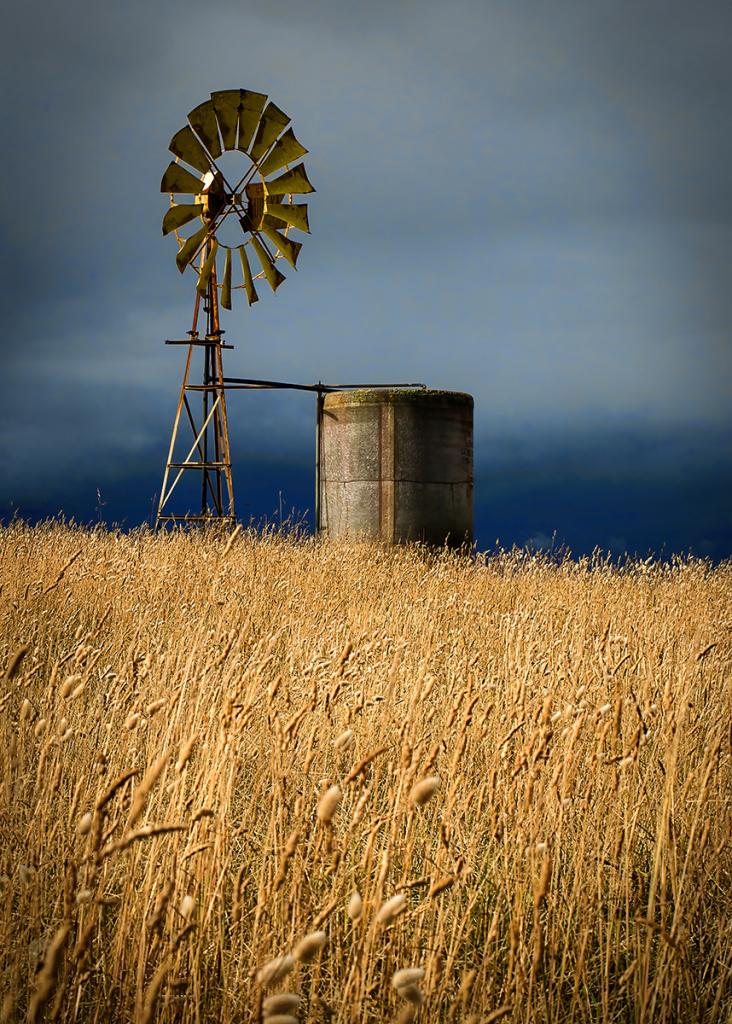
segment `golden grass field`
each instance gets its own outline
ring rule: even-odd
[[[476,560],[455,554],[330,545],[283,535],[121,534],[51,523],[34,528],[17,523],[0,530],[1,813],[0,820],[0,1020],[80,1022],[474,1022],[728,1022],[732,1008],[732,734],[732,564],[638,562],[619,568],[599,559],[560,563],[514,551]]]

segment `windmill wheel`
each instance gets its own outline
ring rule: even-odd
[[[295,138],[288,116],[262,94],[242,89],[218,91],[188,114],[188,124],[174,135],[168,147],[176,158],[168,165],[161,182],[161,192],[170,193],[170,206],[163,219],[163,235],[174,233],[180,247],[175,260],[181,274],[191,265],[198,273],[197,290],[205,294],[213,274],[221,293],[221,305],[231,310],[233,251],[238,253],[242,283],[232,287],[245,290],[249,306],[258,300],[254,280],[265,277],[274,292],[285,278],[275,263],[284,258],[294,269],[302,244],[288,237],[291,227],[309,234],[307,205],[294,202],[293,197],[314,191],[302,162],[289,166],[309,151]],[[237,151],[249,159],[243,174],[237,181],[228,181],[217,162],[225,151]],[[235,244],[229,244],[218,238],[222,224],[233,219],[238,225]],[[186,237],[181,230],[185,225],[199,221],[203,224]],[[220,249],[225,253],[223,273],[215,266]],[[254,273],[249,257],[255,255]]]

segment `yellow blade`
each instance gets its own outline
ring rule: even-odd
[[[176,204],[167,211],[163,219],[162,230],[163,236],[168,234],[192,220],[196,217],[201,215],[203,211],[203,206],[199,204]]]
[[[231,250],[227,248],[226,250],[224,274],[222,288],[221,304],[226,310],[231,310],[231,289],[232,265]]]
[[[305,155],[308,151],[296,138],[292,129],[288,129],[276,143],[270,153],[259,167],[260,174],[265,177]]]
[[[197,289],[200,294],[204,294],[208,287],[214,265],[218,246],[215,238],[211,245],[207,256],[200,272],[197,284]]]
[[[169,150],[188,164],[205,174],[210,170],[211,164],[202,146],[190,127],[186,126],[173,136],[169,145]]]
[[[254,143],[249,151],[251,157],[256,163],[263,157],[280,133],[290,123],[290,118],[274,104],[270,102],[264,111],[255,139]]]
[[[282,228],[282,221],[306,233],[310,233],[308,218],[308,208],[306,204],[284,204],[268,202],[266,208],[267,216],[272,218],[272,226]]]
[[[213,106],[219,125],[224,150],[230,150],[236,148],[236,141],[238,121],[238,109],[240,97],[240,89],[212,92],[211,97]]]
[[[218,158],[222,152],[218,137],[217,122],[212,101],[209,99],[192,110],[188,115],[189,122],[203,144],[214,159]]]
[[[239,109],[239,126],[238,149],[242,151],[247,151],[259,122],[267,97],[263,94],[246,90],[241,90],[241,97]]]
[[[203,186],[202,180],[196,177],[180,165],[172,161],[168,166],[161,181],[160,192],[197,194],[201,193]]]
[[[297,260],[302,244],[288,238],[275,228],[265,222],[262,227],[262,231],[279,250],[291,266],[295,269]]]
[[[284,174],[270,182],[266,182],[266,189],[268,194],[273,195],[296,194],[304,194],[316,191],[309,181],[307,175],[304,165],[301,163]]]
[[[242,269],[244,285],[249,305],[253,305],[254,302],[258,301],[258,296],[254,285],[250,267],[244,245],[238,247]]]
[[[176,257],[176,263],[180,272],[183,273],[187,265],[192,260],[205,237],[209,227],[205,225],[187,239],[183,244]]]
[[[265,276],[274,292],[285,279],[285,278],[276,267],[273,261],[264,247],[253,234],[251,241],[259,259]]]

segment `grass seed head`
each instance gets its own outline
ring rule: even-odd
[[[7,666],[5,677],[6,682],[10,682],[18,672],[25,657],[29,650],[29,645],[23,645],[17,649],[11,657]]]
[[[135,792],[130,810],[127,824],[130,826],[136,822],[143,810],[147,801],[147,797],[157,781],[167,762],[168,758],[168,754],[164,753],[152,764],[141,781]]]
[[[267,997],[263,1002],[262,1006],[264,1014],[268,1017],[278,1014],[285,1014],[298,1009],[302,1002],[302,997],[295,993],[283,992]]]
[[[342,789],[337,785],[331,785],[321,797],[317,806],[317,816],[320,821],[327,823],[331,821],[342,799]]]
[[[69,698],[75,688],[81,681],[82,677],[78,674],[74,674],[67,677],[62,684],[59,691],[61,698],[64,699]]]
[[[347,729],[339,735],[333,742],[333,746],[340,751],[344,751],[353,746],[354,740],[354,735],[352,729]]]
[[[195,907],[195,900],[193,896],[187,893],[182,899],[180,908],[181,914],[185,920],[188,920],[193,914]]]
[[[325,944],[327,937],[325,931],[319,930],[308,934],[293,948],[293,954],[296,960],[305,963],[309,962],[314,959]]]
[[[282,956],[275,958],[266,963],[257,973],[257,981],[263,987],[267,987],[281,980],[291,972],[295,963],[294,958],[290,953]]]
[[[418,984],[424,978],[425,972],[423,968],[419,967],[408,967],[397,970],[393,975],[391,984],[394,989],[398,990],[408,985]]]
[[[440,780],[439,776],[428,776],[416,783],[412,788],[409,795],[409,803],[419,805],[423,805],[436,793],[440,786]]]
[[[376,922],[383,926],[387,926],[406,909],[407,903],[407,898],[405,893],[400,893],[387,900],[381,907],[376,916]]]
[[[347,907],[347,914],[351,921],[355,923],[359,921],[363,912],[363,901],[359,892],[354,889],[349,900]]]
[[[191,755],[194,746],[198,739],[198,735],[194,734],[182,745],[177,762],[176,763],[175,769],[178,774],[182,772]]]

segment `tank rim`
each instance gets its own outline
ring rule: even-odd
[[[431,404],[446,403],[471,407],[474,403],[473,396],[465,392],[435,389],[385,388],[366,388],[331,392],[326,395],[324,401],[325,407],[344,406],[427,403]]]

